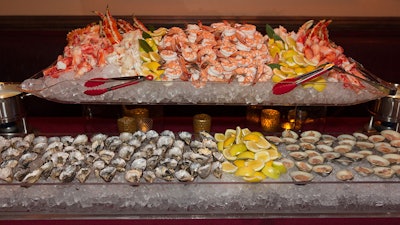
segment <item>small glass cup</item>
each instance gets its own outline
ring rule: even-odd
[[[125,106],[123,106],[124,117],[125,116],[127,116],[135,118],[149,118],[149,110],[146,108],[137,108],[129,109]]]
[[[137,118],[136,120],[137,124],[137,128],[139,131],[146,132],[152,129],[153,124],[153,120],[150,118]]]
[[[272,109],[263,109],[261,112],[261,126],[264,131],[269,132],[277,132],[280,128],[280,113],[278,110]]]
[[[258,124],[260,123],[260,116],[262,108],[262,106],[252,105],[248,106],[247,105],[246,114],[246,120],[251,123]]]
[[[123,117],[118,119],[117,121],[118,129],[120,133],[123,132],[130,132],[132,133],[136,131],[137,130],[137,126],[136,119],[132,117],[125,116]]]
[[[307,111],[299,109],[293,109],[288,111],[288,120],[292,125],[292,129],[295,131],[300,131],[307,118]]]
[[[196,114],[193,118],[193,125],[194,133],[197,134],[201,132],[202,131],[210,132],[211,128],[211,116],[210,116],[207,114]]]

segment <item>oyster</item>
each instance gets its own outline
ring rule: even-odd
[[[88,168],[80,168],[76,174],[76,179],[81,183],[85,183],[88,178],[91,172],[92,171]]]
[[[192,139],[192,134],[190,132],[182,131],[183,132],[179,132],[178,137],[179,135],[179,138],[185,142],[185,143],[189,145]]]
[[[373,135],[369,136],[368,140],[373,143],[382,142],[385,140],[385,137],[381,135]]]
[[[320,151],[324,153],[325,152],[332,152],[333,150],[334,149],[330,146],[325,144],[319,144],[315,146],[317,147],[316,148]]]
[[[69,156],[69,154],[65,152],[58,152],[54,153],[51,157],[51,161],[52,160],[54,166],[57,167],[63,167],[66,163]]]
[[[391,164],[400,164],[400,154],[386,154],[382,156],[383,158],[387,159],[390,163]]]
[[[29,152],[24,154],[20,157],[19,162],[23,167],[26,167],[38,157],[38,154],[34,152]]]
[[[357,147],[362,150],[374,149],[373,148],[375,147],[374,143],[373,143],[366,141],[357,141],[355,145]]]
[[[119,139],[123,142],[127,143],[128,142],[133,138],[133,134],[129,132],[121,132],[119,136]]]
[[[310,173],[302,171],[294,171],[289,174],[292,179],[296,182],[301,183],[306,183],[312,181],[314,178],[314,176]]]
[[[308,157],[307,153],[300,151],[296,151],[294,152],[290,152],[289,155],[290,156],[294,159],[298,161],[300,161],[306,159]]]
[[[354,169],[356,172],[362,176],[368,176],[374,173],[374,170],[371,168],[363,166],[358,166],[354,167]]]
[[[181,161],[183,154],[183,150],[181,148],[175,147],[171,147],[173,148],[168,149],[165,155],[166,158],[173,158],[179,161],[180,159]]]
[[[125,170],[126,165],[126,161],[124,159],[120,158],[116,158],[111,161],[111,166],[115,167],[116,168],[118,172],[124,172]]]
[[[285,147],[286,150],[289,151],[299,151],[300,149],[300,145],[296,144],[287,144]]]
[[[108,166],[104,168],[105,169],[100,170],[99,176],[105,181],[107,182],[111,182],[115,175],[117,171],[116,167]]]
[[[333,170],[333,167],[329,165],[323,164],[319,165],[317,165],[312,168],[312,171],[324,177],[329,175]]]
[[[28,184],[32,184],[38,181],[39,180],[42,173],[43,172],[42,169],[38,168],[29,173],[23,178],[21,182],[24,183]]]
[[[62,136],[61,138],[60,136],[60,141],[62,142],[64,146],[68,146],[72,145],[72,144],[74,140],[75,139],[71,136]]]
[[[88,136],[85,134],[80,134],[76,136],[72,143],[72,145],[78,146],[79,145],[85,145],[89,140]]]
[[[147,170],[143,172],[143,177],[145,181],[149,183],[153,183],[156,178],[156,176],[154,172],[155,171],[149,170]]]
[[[351,152],[347,152],[349,153],[345,153],[344,156],[354,161],[358,161],[363,159],[364,158],[366,157],[363,154]]]
[[[141,178],[143,174],[142,170],[135,169],[131,169],[131,170],[126,171],[125,176],[125,180],[129,182],[130,183],[138,183],[140,182],[140,178]]]
[[[69,165],[60,173],[59,177],[60,181],[64,182],[65,183],[71,182],[75,177],[76,173],[76,166],[74,165]]]
[[[167,181],[172,181],[174,178],[174,171],[170,169],[165,166],[161,165],[161,166],[156,167],[154,172],[155,172],[156,177]]]
[[[111,160],[114,158],[115,154],[113,151],[109,150],[101,150],[99,153],[99,158],[105,162],[106,164],[110,164]]]
[[[368,140],[368,136],[366,134],[358,132],[354,132],[353,135],[356,139],[358,141],[366,141]]]
[[[379,177],[386,179],[393,177],[393,176],[395,173],[395,172],[392,168],[388,167],[380,167],[378,166],[373,168],[374,174],[378,176]]]
[[[383,167],[391,165],[390,164],[390,162],[386,159],[380,156],[376,155],[370,155],[366,157],[367,161],[371,163],[371,164],[375,166],[379,166]]]
[[[198,176],[203,179],[207,178],[211,173],[211,168],[212,170],[211,163],[208,163],[199,167],[197,173],[198,171]]]
[[[142,171],[146,169],[147,164],[147,160],[144,158],[138,158],[134,160],[131,164],[131,169],[133,169],[142,170]]]
[[[5,168],[0,168],[0,180],[1,180],[5,181],[9,183],[12,182],[13,178],[12,168],[8,167],[3,167]]]
[[[170,148],[173,144],[175,139],[173,137],[169,136],[160,136],[158,140],[157,141],[157,147],[159,148],[163,147],[166,148]]]
[[[345,181],[352,180],[354,177],[353,173],[350,170],[344,169],[342,170],[341,170],[336,173],[336,177],[338,180]]]
[[[216,161],[211,163],[211,169],[212,173],[216,178],[221,179],[223,171],[222,170],[222,163],[218,161]]]
[[[14,174],[13,178],[18,181],[22,181],[25,176],[30,172],[29,169],[25,168],[18,168],[18,169]],[[1,170],[4,168],[0,169],[0,179],[3,179],[4,180],[3,176],[4,176],[3,172],[5,172]],[[9,182],[13,181],[12,180],[11,178]],[[8,182],[9,181],[5,180],[6,181]]]
[[[184,182],[189,182],[194,180],[194,177],[186,170],[181,169],[181,170],[176,171],[174,174],[177,179],[178,180]]]
[[[375,143],[375,149],[380,152],[384,154],[395,153],[397,153],[397,148],[394,147],[389,144],[390,143],[384,142],[377,142],[379,143]]]

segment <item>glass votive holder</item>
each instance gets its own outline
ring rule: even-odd
[[[250,105],[251,106],[247,106],[246,113],[246,121],[251,122],[249,123],[259,124],[260,122],[260,116],[262,108],[262,106]]]
[[[136,131],[137,130],[137,126],[135,118],[126,116],[123,117],[118,119],[117,121],[118,129],[120,133],[123,132],[131,132],[131,133]]]
[[[261,126],[263,130],[263,131],[270,132],[275,132],[279,130],[280,128],[280,113],[278,110],[270,109],[263,109],[261,112]]]
[[[196,134],[201,132],[202,131],[210,132],[211,128],[211,116],[210,116],[207,114],[196,114],[193,118],[193,125],[194,133]]]
[[[148,118],[136,118],[137,126],[137,128],[139,131],[146,132],[152,129],[153,124],[153,120],[152,119],[147,117]]]
[[[123,111],[125,116],[127,116],[135,118],[149,118],[149,110],[146,108],[137,108],[129,109],[125,106],[123,106]]]
[[[299,109],[293,109],[288,111],[288,121],[293,125],[292,129],[296,131],[300,131],[307,118],[307,111]]]

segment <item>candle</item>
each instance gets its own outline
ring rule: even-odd
[[[261,112],[261,126],[264,131],[271,132],[277,132],[280,126],[280,112],[276,110],[272,109],[263,109]]]

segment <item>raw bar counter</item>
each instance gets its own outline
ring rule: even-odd
[[[294,184],[287,173],[277,180],[269,179],[261,183],[246,183],[230,174],[224,173],[221,180],[211,176],[205,179],[196,178],[194,182],[156,182],[151,184],[143,182],[138,185],[131,185],[118,176],[109,183],[99,180],[81,184],[76,181],[70,183],[52,182],[41,182],[25,188],[18,182],[8,184],[3,181],[0,185],[0,199],[1,205],[0,216],[3,220],[74,219],[185,219],[258,218],[260,223],[264,219],[315,217],[321,218],[328,217],[383,217],[388,218],[400,216],[400,193],[398,189],[400,181],[397,177],[385,180],[376,178],[360,179],[345,182],[330,178],[318,178],[304,185]],[[82,118],[28,118],[29,127],[38,134],[53,136],[67,134],[100,133],[117,134],[116,120],[112,119],[94,119],[89,121]],[[321,132],[336,134],[351,133],[362,130],[370,118],[327,118],[326,125]],[[153,128],[159,132],[168,129],[175,132],[184,131],[192,131],[192,118],[163,118],[155,121]],[[226,129],[241,126],[256,130],[257,125],[252,127],[242,118],[213,118],[212,132],[222,132]],[[230,220],[211,220],[211,222],[226,223]],[[283,223],[291,220],[278,220]],[[388,219],[382,221],[393,221]]]

